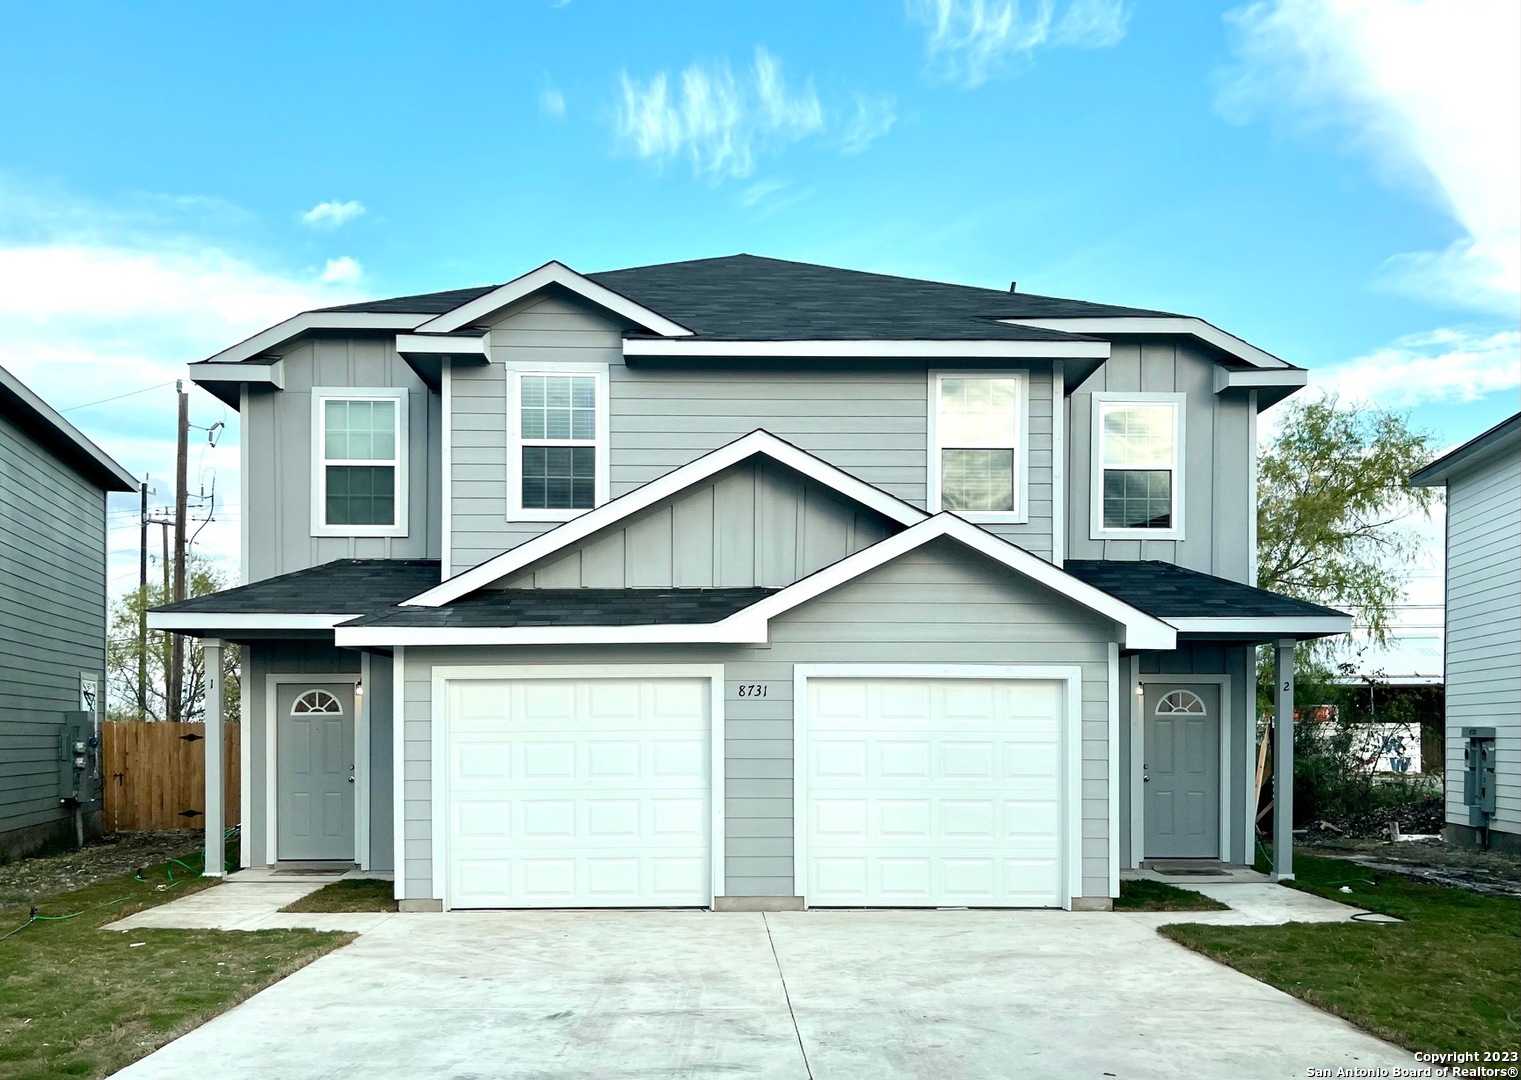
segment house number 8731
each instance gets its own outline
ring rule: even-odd
[[[739,684],[737,691],[737,696],[741,698],[752,697],[766,697],[768,688],[765,684]]]

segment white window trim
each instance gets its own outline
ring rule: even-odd
[[[508,445],[506,506],[508,522],[567,522],[606,503],[610,496],[610,469],[609,364],[564,362],[548,363],[507,362],[505,366]],[[523,508],[522,503],[522,447],[520,397],[521,378],[526,375],[590,375],[596,378],[596,428],[593,442],[596,452],[594,507],[581,509],[547,509]],[[566,445],[589,445],[584,441],[555,440]]]
[[[1014,450],[1015,456],[1015,476],[1014,509],[1010,511],[953,511],[959,518],[978,523],[1024,524],[1029,522],[1028,498],[1029,474],[1029,372],[1025,370],[984,369],[980,370],[955,370],[937,369],[929,371],[928,394],[928,427],[927,506],[931,513],[942,512],[941,495],[942,446],[939,432],[938,419],[941,385],[946,378],[987,378],[1012,379],[1017,383],[1019,400]],[[987,448],[1002,449],[1006,447],[988,444]]]
[[[312,391],[311,498],[311,536],[320,537],[406,537],[408,533],[408,429],[409,391],[404,387],[314,387]],[[325,519],[326,508],[325,403],[331,400],[366,401],[392,401],[396,403],[396,523],[389,525],[328,525]]]
[[[1090,435],[1090,540],[1113,540],[1118,539],[1180,541],[1184,539],[1185,479],[1186,450],[1185,439],[1186,394],[1166,392],[1094,392],[1092,396]],[[1174,461],[1172,471],[1172,527],[1167,529],[1123,528],[1104,528],[1103,523],[1103,479],[1102,412],[1105,404],[1170,404],[1174,406]]]

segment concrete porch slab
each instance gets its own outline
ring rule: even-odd
[[[142,928],[214,929],[218,930],[305,929],[366,933],[395,915],[389,912],[333,913],[285,913],[281,908],[341,878],[342,873],[287,875],[283,877],[264,868],[252,868],[234,873],[213,887],[135,914],[102,928],[119,932]]]

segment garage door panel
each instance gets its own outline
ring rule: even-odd
[[[1062,831],[1062,684],[1052,681],[923,679],[810,679],[803,822],[805,859],[804,880],[809,902],[814,905],[991,906],[1057,906],[1061,903]]]
[[[448,900],[455,907],[706,905],[711,898],[708,686],[704,680],[617,679],[613,680],[468,680],[448,684]]]

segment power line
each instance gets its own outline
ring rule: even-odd
[[[115,401],[172,385],[174,380],[147,387],[106,398],[69,407],[59,410],[61,412],[68,412]]]

